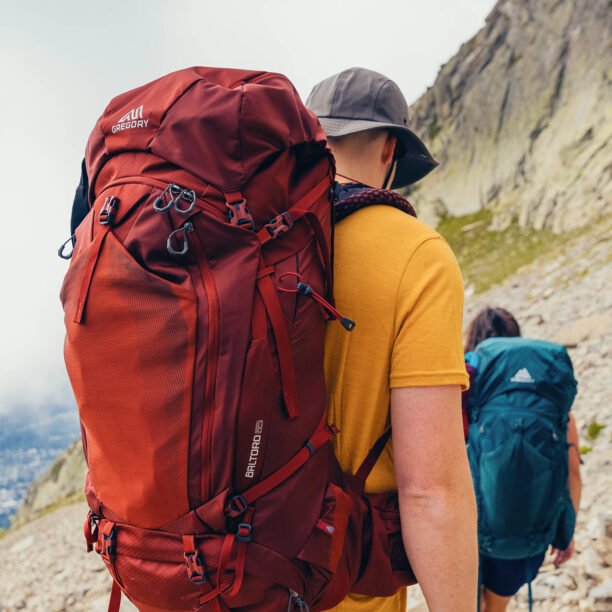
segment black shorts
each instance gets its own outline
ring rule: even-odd
[[[498,595],[504,597],[512,596],[518,591],[523,584],[530,582],[536,577],[545,556],[545,552],[535,556],[527,558],[515,560],[509,560],[490,557],[480,555],[480,567],[482,584],[489,590]]]

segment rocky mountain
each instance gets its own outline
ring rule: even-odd
[[[434,84],[410,109],[410,123],[429,145],[441,166],[418,187],[413,198],[422,217],[434,222],[443,215],[461,215],[485,208],[494,210],[493,227],[503,228],[514,221],[540,229],[546,227],[561,232],[588,223],[612,208],[612,3],[608,0],[500,0],[487,18],[485,27],[461,47],[458,53],[442,67]]]
[[[9,525],[10,519],[20,505],[28,487],[79,434],[79,426],[75,406],[56,405],[36,406],[24,406],[16,405],[0,414],[0,528],[5,528]]]
[[[69,500],[84,498],[83,490],[87,471],[87,467],[84,457],[82,444],[80,438],[71,444],[52,464],[44,473],[31,483],[21,504],[11,523],[12,527],[17,527],[30,521],[59,503]]]

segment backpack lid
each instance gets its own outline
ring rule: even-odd
[[[309,142],[325,147],[326,137],[315,115],[306,109],[290,81],[283,75],[258,71],[197,67],[193,67],[172,73],[116,97],[111,101],[97,123],[89,139],[86,152],[87,172],[90,182],[90,198],[99,171],[110,156],[129,151],[150,152],[184,169],[223,192],[238,192],[265,160],[278,151]]]
[[[470,398],[470,405],[483,406],[492,399],[502,394],[517,390],[534,392],[546,398],[551,402],[566,411],[570,409],[577,391],[577,383],[573,375],[573,367],[566,349],[561,345],[546,341],[519,337],[490,338],[480,343],[469,360],[478,364],[478,370]]]

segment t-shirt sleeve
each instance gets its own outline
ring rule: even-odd
[[[463,294],[463,285],[461,273],[455,257],[447,243],[439,235],[427,239],[418,246],[408,260],[399,283],[395,307],[395,339],[391,355],[390,388],[405,387],[451,385],[460,385],[462,389],[468,388],[469,384],[464,362],[462,338]]]

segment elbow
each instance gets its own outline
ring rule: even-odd
[[[477,512],[475,495],[471,479],[457,479],[444,483],[430,483],[398,482],[398,494],[401,506],[415,508],[427,508],[434,511],[451,512],[459,509],[475,516]]]

